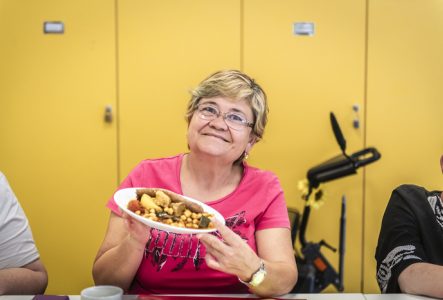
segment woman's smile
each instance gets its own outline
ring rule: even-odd
[[[219,139],[223,140],[225,142],[230,143],[230,141],[228,139],[221,135],[215,133],[211,133],[205,132],[207,133],[202,133],[203,136],[213,137]]]

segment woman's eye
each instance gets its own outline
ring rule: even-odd
[[[213,107],[209,106],[203,106],[202,108],[201,106],[201,111],[205,112],[206,113],[217,115],[218,113],[217,109]]]
[[[229,120],[240,123],[244,123],[245,122],[245,118],[243,116],[236,114],[231,114],[233,113],[229,114],[228,113],[227,117]]]

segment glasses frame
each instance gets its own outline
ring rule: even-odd
[[[230,114],[237,114],[234,112],[230,112],[232,111],[222,113],[215,105],[212,105],[208,103],[202,103],[197,106],[196,111],[196,112],[200,118],[204,120],[211,121],[215,120],[221,116],[223,120],[229,128],[233,129],[238,131],[243,129],[244,128],[253,128],[255,123],[249,122],[246,119],[244,122],[234,123],[243,127],[236,128],[232,127],[232,121],[231,121],[226,117]],[[213,116],[215,117],[206,116],[201,109],[203,106],[206,107],[210,107],[216,110],[217,112],[218,113]]]

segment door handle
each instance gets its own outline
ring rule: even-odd
[[[106,105],[105,108],[104,117],[104,121],[107,123],[112,123],[113,119],[112,106],[110,105]]]
[[[355,115],[353,119],[353,126],[355,129],[359,129],[360,127],[360,121],[359,114],[360,108],[359,104],[354,104],[352,107],[352,109],[355,113]]]

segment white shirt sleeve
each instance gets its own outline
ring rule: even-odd
[[[39,258],[39,254],[35,244],[29,224],[24,212],[10,186],[5,176],[0,171],[0,269],[19,267],[21,267],[34,261]]]

